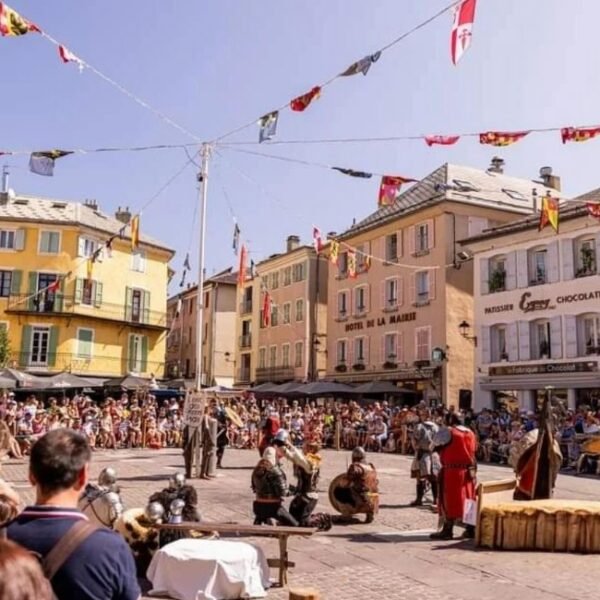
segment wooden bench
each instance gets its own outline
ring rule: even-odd
[[[301,536],[305,537],[313,535],[316,530],[312,528],[281,526],[257,525],[248,525],[232,523],[183,522],[178,524],[162,524],[155,526],[160,530],[176,530],[189,532],[193,531],[207,534],[214,533],[251,537],[277,537],[279,541],[279,559],[268,559],[269,567],[279,568],[279,586],[284,587],[288,582],[288,568],[293,568],[296,564],[288,560],[288,550],[287,545],[289,536]]]

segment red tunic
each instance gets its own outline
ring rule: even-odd
[[[442,468],[439,476],[441,485],[440,504],[440,512],[448,519],[462,520],[465,499],[475,499],[475,482],[469,474],[468,467],[476,465],[476,454],[477,442],[474,433],[465,427],[450,427],[452,439],[450,443],[439,451]]]

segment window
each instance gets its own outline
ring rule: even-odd
[[[289,324],[291,320],[291,303],[287,302],[288,303],[283,304],[283,324]]]
[[[505,291],[506,287],[506,256],[497,256],[499,257],[492,258],[489,263],[489,292],[492,293]]]
[[[366,244],[368,245],[362,244],[356,247],[356,267],[358,272],[365,272],[369,270],[371,263],[371,259],[368,253],[369,251],[369,243]]]
[[[58,254],[60,251],[60,232],[52,231],[40,231],[39,249],[39,253],[44,254]]]
[[[426,327],[415,328],[415,355],[417,361],[429,361],[431,357],[431,352],[430,348],[431,344],[431,327]]]
[[[292,271],[291,267],[286,267],[283,271],[283,286],[287,286],[291,285],[291,281]]]
[[[9,297],[11,293],[12,279],[12,271],[6,271],[2,270],[0,273],[0,297]]]
[[[132,292],[131,318],[131,322],[141,322],[142,306],[142,291],[135,288]]]
[[[397,353],[398,341],[398,335],[395,333],[389,333],[384,335],[384,362],[396,363],[398,359]]]
[[[453,184],[457,187],[457,191],[464,192],[476,192],[480,190],[470,182],[465,180],[453,179]]]
[[[287,368],[291,367],[290,366],[290,344],[284,344],[282,347],[282,367]]]
[[[16,245],[16,232],[9,230],[0,230],[0,249],[2,250],[15,249]]]
[[[427,303],[430,299],[429,272],[428,271],[416,272],[416,303]]]
[[[399,303],[399,282],[398,278],[385,279],[384,287],[384,304],[383,309],[386,310],[397,308]]]
[[[77,329],[77,357],[80,358],[90,359],[92,357],[93,349],[94,330],[90,329],[82,328]]]
[[[83,237],[79,237],[78,244],[78,256],[84,257],[91,258],[99,247],[99,243],[95,240]]]
[[[583,317],[583,331],[585,346],[585,355],[600,354],[600,317],[596,315]]]
[[[38,274],[37,289],[38,293],[33,300],[34,305],[38,312],[52,312],[55,310],[56,298],[56,293],[57,289],[56,284],[58,277],[56,274],[40,273]]]
[[[303,263],[298,263],[293,266],[293,281],[298,282],[302,281],[306,278],[305,275],[306,270],[305,266],[305,262],[301,262]]]
[[[354,302],[355,310],[357,315],[363,314],[367,312],[367,289],[364,285],[359,287],[355,288],[355,304]]]
[[[304,345],[302,341],[296,341],[295,344],[295,354],[294,367],[298,368],[302,367],[303,363]]]
[[[81,292],[82,290],[81,300],[81,304],[91,306],[94,304],[94,282],[88,279],[82,280],[82,285]]]
[[[346,276],[348,272],[348,252],[340,252],[338,259],[338,272],[340,276]]]
[[[530,258],[530,283],[533,285],[543,284],[547,282],[547,253],[545,249],[531,251]]]
[[[266,368],[266,357],[267,351],[266,347],[262,347],[259,349],[259,353],[258,368],[262,369]]]
[[[576,277],[584,277],[597,274],[596,249],[596,244],[595,239],[580,239],[576,244]]]
[[[337,345],[337,364],[344,364],[347,359],[347,340],[338,340]]]
[[[415,243],[416,252],[424,252],[429,250],[429,228],[427,223],[423,223],[416,226],[415,231],[416,238]]]
[[[490,336],[491,349],[490,354],[491,362],[499,362],[504,360],[508,360],[508,356],[506,348],[506,327],[502,325],[491,327]]]
[[[341,318],[346,317],[348,312],[348,291],[342,291],[338,293],[338,316]]]
[[[295,310],[295,318],[296,322],[300,322],[304,320],[304,303],[303,299],[298,299],[297,301],[296,299]]]
[[[132,255],[132,265],[131,267],[133,271],[140,272],[144,272],[146,263],[146,253],[142,250],[135,250]]]
[[[396,262],[399,256],[398,249],[398,234],[394,233],[385,237],[385,260],[389,262]]]
[[[271,274],[271,289],[275,290],[279,288],[279,272],[276,271]]]
[[[274,327],[278,325],[278,308],[274,303],[271,307],[271,326]]]
[[[354,351],[355,363],[360,364],[364,363],[366,358],[365,351],[366,353],[366,339],[363,337],[357,337],[354,342]]]
[[[272,368],[276,367],[277,363],[277,346],[271,346],[269,349],[269,366]]]
[[[204,303],[203,307],[205,310],[209,308],[210,304],[210,294],[208,291],[204,293]]]
[[[532,340],[531,355],[532,359],[551,358],[551,352],[550,321],[545,320],[533,322],[531,326],[531,334]]]
[[[34,327],[32,333],[29,364],[32,366],[48,366],[48,361],[49,349],[50,331],[48,327]]]

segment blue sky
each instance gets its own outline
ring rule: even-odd
[[[12,6],[93,65],[189,129],[201,139],[211,139],[277,107],[342,70],[448,4],[449,0],[326,0],[101,0],[38,2],[31,0],[13,0]],[[449,58],[450,14],[444,16],[384,54],[367,75],[338,80],[304,113],[281,113],[278,139],[299,139],[447,133],[600,123],[598,65],[600,4],[592,0],[501,0],[479,0],[472,48],[456,68]],[[0,38],[0,59],[4,72],[0,86],[0,149],[35,149],[181,143],[191,141],[90,73],[61,63],[53,46],[33,33],[22,38]],[[324,231],[341,231],[376,208],[378,180],[356,180],[330,171],[255,157],[222,148],[211,165],[206,267],[209,273],[235,263],[231,250],[232,208],[255,261],[282,249],[286,235],[294,233],[309,241],[313,222]],[[600,140],[563,146],[556,134],[533,134],[515,146],[498,151],[467,138],[450,148],[429,148],[421,141],[298,146],[249,147],[258,151],[365,170],[422,177],[446,161],[485,168],[497,152],[507,161],[506,173],[534,179],[542,165],[551,165],[562,178],[564,191],[570,196],[600,186],[596,163]],[[22,193],[78,200],[94,198],[110,213],[122,204],[137,210],[187,161],[184,150],[71,156],[58,161],[54,179],[29,174],[26,156],[2,157],[11,167],[11,187]],[[193,269],[198,236],[191,223],[197,198],[194,168],[189,168],[143,213],[142,228],[179,251],[173,265],[178,269],[191,242]],[[258,128],[251,127],[230,140],[255,141]]]

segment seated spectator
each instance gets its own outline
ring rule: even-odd
[[[0,599],[5,600],[52,600],[53,596],[51,587],[48,580],[44,576],[39,562],[34,555],[13,542],[0,538]]]
[[[120,535],[104,528],[89,527],[87,518],[77,508],[79,498],[88,481],[89,466],[91,451],[86,438],[70,429],[58,429],[48,433],[37,441],[31,449],[29,478],[36,491],[36,504],[26,508],[17,518],[6,526],[7,538],[44,558],[64,538],[79,542],[50,579],[57,600],[139,600],[140,592],[136,577],[136,569],[130,549]],[[78,540],[74,540],[74,531],[82,534]]]

